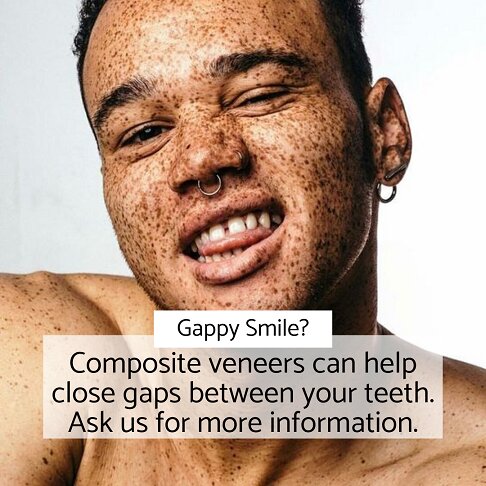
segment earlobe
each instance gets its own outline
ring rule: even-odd
[[[411,134],[408,120],[403,103],[397,90],[392,81],[386,78],[381,78],[369,92],[366,99],[366,113],[372,148],[372,153],[376,174],[376,183],[388,186],[396,186],[402,179],[410,161],[412,145]]]

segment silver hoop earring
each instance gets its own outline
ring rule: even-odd
[[[393,186],[391,195],[387,198],[383,198],[381,194],[381,190],[382,184],[378,183],[376,187],[376,192],[379,199],[382,203],[389,203],[395,198],[397,191],[397,190],[396,186]]]
[[[207,191],[203,188],[203,184],[200,179],[197,182],[197,186],[199,190],[202,194],[206,196],[211,197],[219,193],[222,188],[222,180],[219,174],[215,173],[214,175],[217,181],[217,188],[213,191]]]

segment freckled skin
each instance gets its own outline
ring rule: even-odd
[[[404,170],[387,179],[386,175],[411,160],[411,136],[401,99],[390,80],[383,79],[365,91],[361,108],[351,94],[334,45],[316,3],[311,0],[282,2],[276,1],[109,0],[97,21],[87,51],[83,84],[88,113],[92,121],[100,102],[113,88],[139,75],[155,81],[155,94],[114,110],[96,134],[103,163],[105,200],[123,253],[138,280],[92,275],[63,276],[41,273],[23,277],[5,276],[0,280],[1,336],[1,399],[0,446],[0,474],[11,484],[169,484],[173,485],[272,484],[378,485],[403,484],[478,484],[484,479],[485,449],[485,373],[473,367],[449,360],[444,362],[444,440],[424,441],[322,441],[239,440],[211,441],[43,441],[41,431],[42,334],[151,334],[153,308],[222,309],[332,308],[335,333],[385,333],[376,321],[376,266],[377,182],[390,186],[400,183]],[[278,205],[285,216],[276,250],[267,261],[240,280],[212,286],[194,274],[181,252],[180,233],[186,224],[215,209],[227,208],[263,197]],[[213,78],[206,71],[217,56],[257,49],[287,50],[309,58],[313,68],[304,70],[267,63],[231,77]],[[209,179],[216,170],[223,178],[223,190],[213,198],[203,197],[195,181]],[[156,137],[130,144],[136,129],[148,124],[164,128]],[[251,98],[276,89],[281,93],[260,103],[247,103]]]

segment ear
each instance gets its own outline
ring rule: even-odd
[[[400,182],[404,175],[410,161],[412,148],[412,142],[410,129],[404,106],[400,96],[392,81],[382,77],[368,93],[365,104],[368,124],[372,146],[372,150],[377,182],[387,186],[394,186]]]

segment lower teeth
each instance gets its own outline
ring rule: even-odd
[[[244,252],[243,248],[237,248],[237,249],[230,251],[225,252],[222,254],[212,254],[214,255],[203,257],[205,256],[200,256],[197,258],[198,262],[203,263],[220,262],[218,261],[227,260],[239,255]]]

